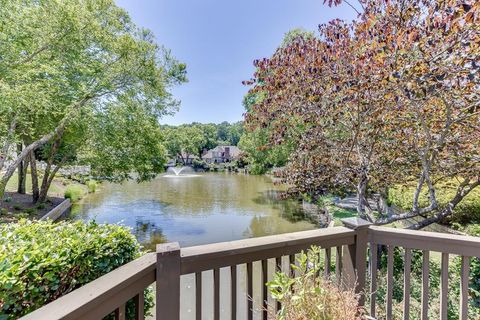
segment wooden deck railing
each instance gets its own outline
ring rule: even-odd
[[[135,300],[136,319],[143,319],[144,289],[156,282],[156,320],[180,320],[181,290],[181,277],[187,275],[194,277],[195,311],[188,319],[202,319],[202,309],[205,304],[202,287],[205,271],[212,274],[213,290],[211,299],[213,306],[212,314],[207,318],[220,319],[221,308],[228,304],[229,319],[253,319],[255,313],[257,318],[267,319],[267,303],[275,309],[279,306],[267,297],[265,282],[278,269],[288,272],[296,254],[314,245],[322,247],[325,274],[335,271],[335,278],[341,280],[345,285],[356,286],[356,292],[369,295],[371,316],[375,316],[377,312],[377,249],[379,245],[387,247],[387,278],[386,319],[392,319],[393,273],[393,248],[398,247],[404,248],[405,267],[404,286],[404,319],[410,319],[410,272],[412,249],[423,250],[422,319],[427,319],[428,305],[428,285],[429,251],[442,252],[441,289],[441,319],[446,319],[448,284],[448,268],[449,254],[461,255],[462,259],[460,319],[467,319],[469,271],[470,257],[480,257],[480,238],[426,232],[412,231],[371,226],[363,220],[351,218],[344,220],[345,227],[337,227],[192,247],[182,248],[176,243],[158,245],[156,253],[151,253],[131,262],[35,311],[22,319],[99,319],[114,312],[115,319],[125,319],[125,305],[131,299]],[[237,305],[239,295],[247,296],[246,305]],[[252,308],[256,297],[262,303],[256,311]],[[253,264],[259,265],[259,275],[254,277]],[[239,274],[240,268],[245,270],[240,289]],[[365,304],[365,297],[361,296],[360,304]],[[367,257],[368,245],[372,249]],[[366,289],[367,279],[371,287]],[[254,290],[259,284],[262,290]]]

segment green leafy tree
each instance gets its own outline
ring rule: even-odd
[[[165,133],[165,145],[169,153],[170,157],[178,157],[184,165],[188,164],[192,155],[198,156],[202,147],[206,142],[206,138],[203,131],[197,126],[183,125],[184,126],[175,127],[167,129]]]
[[[39,2],[33,1],[1,1],[0,10],[0,83],[0,115],[4,120],[0,128],[1,144],[0,170],[5,169],[5,173],[0,181],[0,199],[2,199],[6,184],[18,166],[32,151],[58,138],[75,122],[109,112],[127,96],[134,103],[144,105],[143,111],[152,116],[159,117],[174,110],[178,105],[169,91],[170,87],[185,80],[185,66],[173,59],[169,51],[155,44],[151,31],[136,28],[125,11],[118,7],[110,0],[75,0],[71,1],[49,0]],[[112,163],[120,164],[118,168],[97,167],[104,169],[106,175],[116,173],[111,179],[119,179],[129,176],[125,170],[139,169],[139,177],[150,177],[143,170],[151,165],[144,166],[137,162],[135,166],[127,166],[122,158]],[[5,154],[12,144],[19,141],[29,141],[20,154],[5,168]],[[109,155],[128,157],[128,152],[120,150]],[[127,123],[134,115],[125,115]]]

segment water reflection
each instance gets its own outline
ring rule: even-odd
[[[168,241],[178,241],[183,246],[188,246],[297,231],[310,229],[314,227],[311,223],[304,221],[304,212],[298,203],[280,200],[278,196],[281,187],[274,185],[268,177],[218,173],[208,173],[189,178],[181,177],[177,178],[160,176],[150,182],[139,184],[131,181],[120,184],[104,184],[99,192],[89,196],[72,209],[72,219],[90,220],[94,219],[100,223],[120,223],[132,227],[132,231],[146,248],[153,249],[156,243]]]

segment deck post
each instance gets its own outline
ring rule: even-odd
[[[368,233],[368,229],[371,223],[362,219],[353,217],[355,218],[346,218],[341,220],[345,227],[352,229],[356,231],[355,240],[355,244],[349,245],[345,251],[343,264],[344,272],[344,284],[349,288],[355,287],[355,293],[360,294],[359,303],[360,307],[365,305],[366,281],[367,257]]]
[[[156,278],[156,319],[161,320],[179,320],[180,306],[180,286],[181,264],[180,247],[178,242],[172,243],[158,244],[156,248],[157,259]]]

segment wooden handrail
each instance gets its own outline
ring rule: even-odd
[[[404,286],[409,289],[412,250],[423,250],[422,291],[422,319],[428,319],[428,281],[429,251],[442,252],[442,266],[441,311],[444,315],[446,310],[448,255],[454,254],[462,256],[461,293],[461,319],[467,319],[468,289],[470,257],[480,257],[480,238],[464,236],[372,226],[359,219],[348,219],[344,221],[346,227],[336,227],[198,246],[182,248],[176,243],[159,245],[156,253],[149,253],[101,277],[29,314],[21,319],[49,320],[54,319],[99,319],[115,311],[115,319],[125,319],[125,303],[133,298],[136,305],[137,319],[143,319],[143,291],[157,279],[157,319],[178,319],[180,298],[180,275],[195,274],[196,306],[197,319],[201,319],[202,299],[202,271],[213,270],[214,294],[214,318],[218,320],[220,307],[220,268],[230,267],[232,317],[236,319],[237,265],[246,264],[246,294],[252,294],[252,264],[258,261],[261,266],[260,282],[266,282],[268,271],[268,259],[275,259],[276,268],[282,265],[282,257],[288,256],[290,263],[294,260],[295,254],[315,244],[325,250],[326,274],[330,273],[331,248],[336,248],[336,276],[349,285],[355,285],[356,292],[369,293],[371,314],[375,315],[375,311],[377,280],[377,246],[382,245],[387,246],[388,257],[387,262],[387,302],[392,300],[393,270],[393,251],[396,246],[404,249],[405,269]],[[371,287],[369,292],[366,286],[367,248],[370,244],[370,269]],[[404,290],[404,313],[408,314],[410,307],[410,290]],[[264,307],[267,295],[265,288],[260,292]],[[251,303],[249,299],[247,318],[252,318]],[[387,303],[387,319],[393,310]],[[360,305],[364,303],[364,294],[361,294]],[[265,310],[262,317],[266,319]],[[348,278],[354,281],[349,284]]]
[[[386,227],[371,226],[368,231],[369,237],[369,242],[382,245],[390,245],[421,250],[435,251],[463,256],[480,257],[480,237],[455,235],[432,232],[390,228]]]
[[[118,268],[58,299],[38,309],[22,318],[26,320],[79,319],[100,319],[114,311],[118,307],[134,297],[155,281],[156,259],[155,253],[149,253]]]
[[[313,245],[320,246],[326,248],[337,246],[354,244],[355,240],[355,231],[344,227],[336,227],[334,228],[320,229],[268,236],[234,241],[182,248],[181,251],[181,274],[187,274],[235,265],[298,253],[309,248]]]

